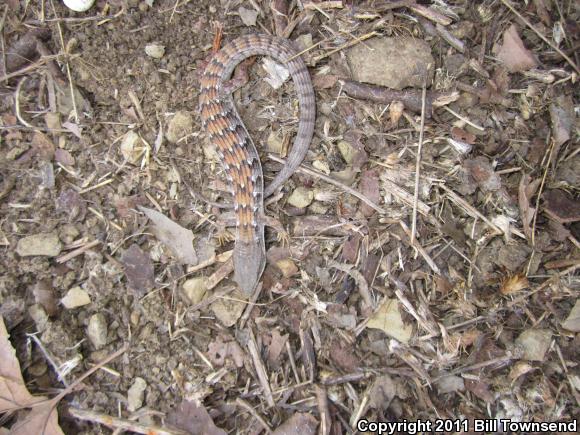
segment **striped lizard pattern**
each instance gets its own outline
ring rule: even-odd
[[[234,279],[244,295],[249,296],[257,285],[266,264],[264,233],[264,199],[270,195],[292,175],[305,157],[313,135],[315,120],[315,97],[307,67],[287,40],[267,35],[251,35],[239,37],[226,45],[211,58],[200,81],[201,86],[199,101],[202,122],[211,142],[215,145],[231,189],[236,219],[236,237],[233,255],[234,267]],[[257,55],[268,56],[281,63],[287,68],[292,78],[298,98],[300,110],[298,131],[284,166],[271,183],[264,190],[264,180],[260,160],[256,148],[235,107],[228,82],[236,66],[245,59]]]

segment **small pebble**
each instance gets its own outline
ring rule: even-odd
[[[104,346],[107,342],[107,337],[108,329],[106,320],[105,316],[101,313],[97,313],[90,317],[89,323],[87,329],[87,334],[89,339],[95,348],[99,349]]]
[[[185,281],[182,286],[182,290],[184,294],[191,304],[196,304],[202,301],[207,291],[207,283],[206,278],[202,277],[195,277]]]
[[[147,384],[145,380],[139,377],[137,377],[128,391],[127,400],[128,398],[128,411],[133,412],[142,407],[143,403],[145,390],[147,386]]]
[[[314,198],[314,192],[311,190],[304,187],[297,187],[288,198],[288,203],[293,206],[299,208],[304,208],[311,204]]]
[[[85,290],[78,286],[77,286],[68,290],[66,294],[61,300],[61,302],[66,309],[71,309],[86,305],[92,303],[89,294]]]
[[[151,57],[157,59],[159,59],[163,57],[165,53],[165,46],[157,44],[150,44],[146,45],[145,50],[146,54]]]

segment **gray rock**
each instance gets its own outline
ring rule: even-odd
[[[142,407],[143,403],[145,390],[147,386],[147,384],[145,380],[139,377],[137,377],[128,391],[128,409],[131,413]]]
[[[354,80],[384,86],[395,89],[402,89],[406,87],[422,87],[425,76],[428,84],[433,78],[435,62],[428,44],[422,40],[409,38],[381,38],[377,37],[356,45],[347,51],[347,60],[352,71]]]
[[[544,357],[550,346],[552,335],[551,331],[544,329],[531,329],[523,332],[516,340],[516,344],[522,348],[524,352],[523,359],[530,361],[544,361]]]

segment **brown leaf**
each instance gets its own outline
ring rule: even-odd
[[[376,204],[380,202],[379,178],[377,170],[364,170],[361,175],[359,187],[361,193]],[[361,212],[367,217],[372,216],[376,211],[366,203],[361,204]]]
[[[28,435],[32,434],[55,435],[64,435],[64,433],[58,424],[58,415],[56,405],[53,401],[46,401],[45,403],[33,407],[29,413],[24,417],[18,420],[18,422],[11,428],[10,435]]]
[[[451,130],[451,136],[453,139],[461,141],[470,144],[474,144],[476,137],[473,133],[468,132],[461,128],[457,127],[453,127]]]
[[[529,174],[524,174],[520,181],[518,193],[518,198],[521,217],[524,233],[530,241],[532,236],[530,226],[536,211],[530,204],[532,198],[536,192],[541,182],[541,178],[531,181]]]
[[[152,231],[158,239],[168,247],[179,262],[185,264],[194,265],[198,265],[198,258],[193,246],[193,232],[184,228],[158,211],[140,206],[139,209],[153,222]]]
[[[10,434],[25,435],[31,434],[64,435],[58,424],[58,417],[55,401],[47,401],[44,397],[33,396],[28,392],[21,374],[19,361],[16,357],[14,349],[9,340],[9,336],[2,318],[0,318],[0,413],[13,411],[19,409],[32,407],[31,411],[20,417],[10,430]]]
[[[76,220],[83,220],[86,213],[86,206],[84,201],[79,193],[72,189],[67,189],[62,191],[57,201],[56,208],[57,212],[66,214],[69,222],[72,222]]]
[[[318,422],[315,417],[308,413],[295,413],[275,430],[274,429],[273,435],[315,435]]]
[[[482,156],[471,159],[465,160],[463,166],[470,178],[474,180],[483,192],[494,191],[501,189],[501,181],[499,176],[494,171],[488,159]]]
[[[57,148],[55,151],[55,161],[65,166],[72,166],[75,164],[75,160],[73,156],[71,155],[69,151],[66,150],[61,148]]]
[[[325,74],[323,75],[315,75],[312,79],[312,84],[315,89],[328,89],[333,87],[336,83],[338,79],[338,76],[329,74]]]
[[[42,397],[34,397],[28,391],[22,378],[19,361],[16,357],[15,351],[9,340],[9,336],[2,318],[0,318],[0,413],[19,408],[24,408],[43,399]]]
[[[151,258],[136,244],[132,244],[131,247],[124,252],[121,258],[128,281],[129,287],[136,291],[140,297],[144,295],[152,289],[154,285],[154,267]]]
[[[500,288],[500,292],[504,295],[511,294],[529,287],[529,283],[526,277],[519,275],[514,276],[507,279],[502,283],[502,287]]]
[[[542,195],[545,202],[545,211],[551,218],[562,224],[575,222],[580,220],[580,202],[576,200],[561,190],[557,189],[547,191]]]
[[[270,366],[274,368],[280,367],[280,356],[284,350],[289,337],[288,334],[281,335],[278,329],[273,329],[270,334],[270,339],[268,344],[266,344],[267,354],[267,359]]]
[[[35,154],[39,156],[42,160],[49,161],[53,159],[55,151],[55,146],[49,137],[44,134],[40,132],[35,132],[31,144]]]
[[[557,154],[557,150],[559,147],[570,139],[573,125],[575,121],[574,108],[574,104],[571,96],[559,96],[554,103],[550,105],[549,110],[552,128],[552,133],[556,147],[555,154]]]
[[[503,33],[503,45],[496,50],[498,59],[507,67],[510,72],[517,72],[526,71],[538,65],[534,55],[527,49],[525,47],[518,33],[516,26],[513,24]]]
[[[167,414],[166,422],[175,428],[183,430],[192,435],[225,435],[228,433],[217,427],[203,404],[198,404],[192,401],[184,401]]]
[[[345,239],[347,240],[343,243],[342,252],[342,258],[347,262],[352,264],[356,263],[357,258],[358,256],[359,246],[361,238],[360,234],[356,233]]]

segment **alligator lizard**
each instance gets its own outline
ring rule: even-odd
[[[257,285],[266,263],[264,234],[264,199],[270,195],[291,176],[305,157],[313,135],[315,119],[315,99],[314,92],[306,65],[287,40],[266,35],[246,35],[233,40],[216,53],[208,64],[200,81],[201,85],[199,104],[203,126],[215,146],[230,185],[236,219],[236,237],[233,255],[234,267],[234,279],[244,295],[249,296]],[[300,108],[299,124],[297,134],[285,165],[264,191],[264,180],[260,160],[256,148],[235,107],[228,83],[234,69],[242,60],[255,55],[268,56],[284,64],[289,71],[296,89]]]

